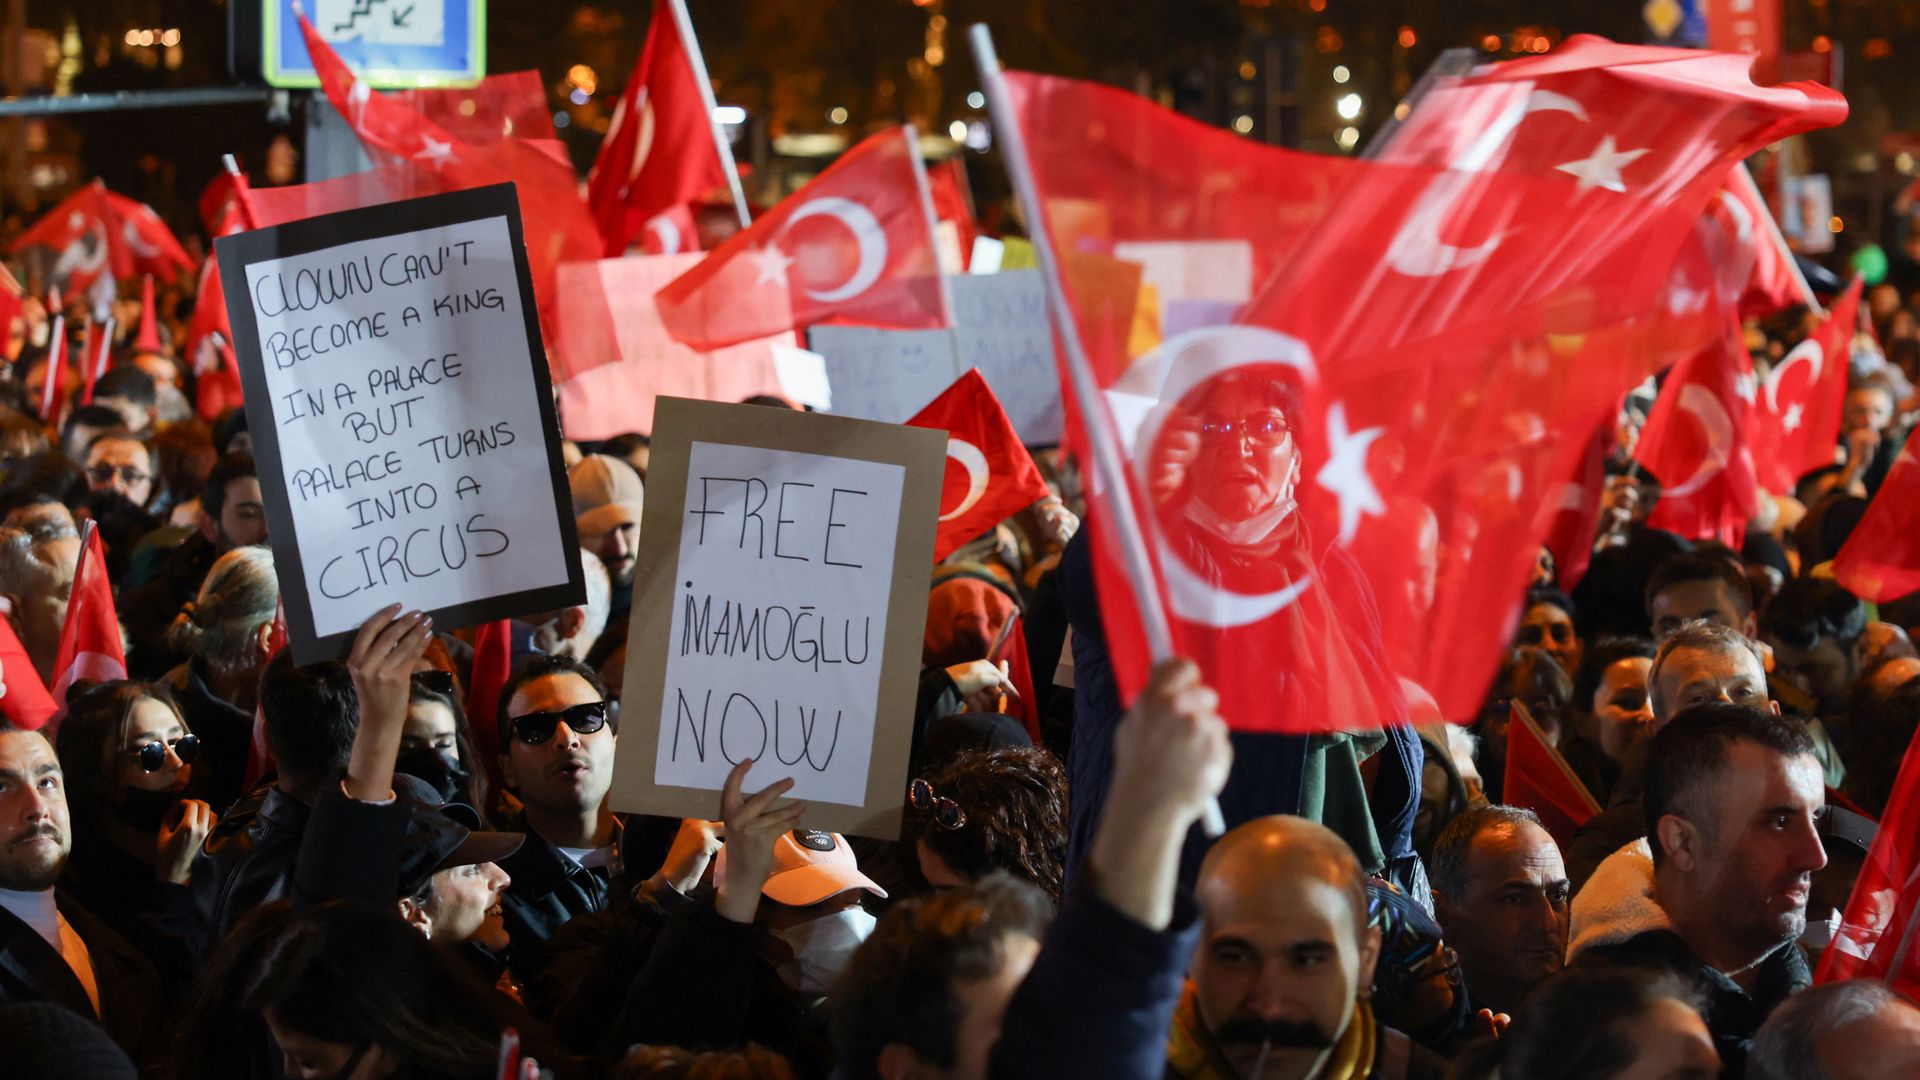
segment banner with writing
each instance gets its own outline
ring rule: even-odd
[[[956,326],[948,330],[893,330],[824,324],[809,330],[809,348],[825,356],[835,413],[898,424],[915,414],[968,369],[978,367],[993,388],[1025,445],[1057,444],[1061,437],[1064,412],[1055,369],[1050,322],[1038,270],[949,278]]]
[[[625,681],[623,749],[616,762],[612,806],[619,811],[713,818],[726,774],[740,760],[755,760],[749,791],[793,776],[792,797],[809,802],[806,827],[891,839],[900,829],[946,440],[942,432],[774,408],[663,398],[657,404],[649,467],[648,506],[640,534]]]
[[[446,628],[583,603],[584,589],[545,356],[543,352],[513,185],[500,185],[344,212],[222,238],[215,243],[223,280],[245,284],[226,293],[295,662],[303,664],[344,654],[361,622],[389,602],[428,611]]]

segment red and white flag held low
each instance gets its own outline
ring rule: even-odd
[[[973,368],[906,423],[915,426],[944,430],[949,434],[946,469],[934,555],[935,563],[1007,518],[1046,497],[1051,492],[983,375]]]

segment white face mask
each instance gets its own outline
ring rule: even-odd
[[[778,974],[788,986],[807,996],[823,996],[848,963],[854,951],[875,930],[876,918],[858,905],[784,930],[769,931],[774,937],[786,943],[792,951],[795,959],[778,967]]]

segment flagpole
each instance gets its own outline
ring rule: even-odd
[[[716,117],[717,104],[713,94],[711,81],[684,0],[668,0],[668,4],[694,73],[717,152],[721,160],[741,228],[752,225],[750,213],[731,148],[722,125]]]
[[[248,229],[254,229],[258,227],[251,202],[248,182],[244,172],[240,169],[234,156],[230,153],[222,155],[223,169],[235,180],[235,194],[238,201],[242,216]]]
[[[937,281],[944,320],[949,325],[955,324],[954,307],[947,275],[940,269],[938,253],[940,249],[936,215],[931,198],[930,185],[920,151],[916,128],[911,124],[905,124],[902,129],[913,170],[917,191],[929,234],[930,250],[935,253]]]
[[[1751,201],[1762,209],[1761,219],[1769,239],[1783,261],[1804,303],[1817,315],[1824,317],[1827,313],[1818,300],[1788,245],[1783,233],[1774,217],[1772,210],[1760,191],[1746,164],[1743,160],[1734,171],[1734,182],[1740,185]]]
[[[1175,656],[1170,623],[1161,599],[1149,553],[1147,537],[1132,499],[1128,474],[1106,401],[1084,349],[1064,288],[1025,146],[988,26],[975,23],[969,30],[969,38],[1007,173],[1026,216],[1029,240],[1042,273],[1042,281],[1063,348],[1097,482],[1105,486],[1124,569],[1134,594],[1151,657],[1155,664]],[[1208,800],[1203,822],[1206,833],[1216,836],[1225,832],[1225,822],[1216,798]]]

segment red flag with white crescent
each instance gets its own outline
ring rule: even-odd
[[[1869,503],[1863,515],[1832,562],[1835,580],[1853,594],[1874,603],[1885,603],[1920,591],[1920,441],[1910,437]]]
[[[703,352],[831,320],[900,329],[940,329],[952,325],[950,301],[939,265],[932,215],[917,143],[909,126],[878,133],[853,148],[810,182],[657,293],[657,306],[670,335]],[[790,296],[790,313],[776,318],[765,304],[742,304],[738,298],[772,290]]]
[[[92,519],[82,521],[78,559],[54,665],[54,683],[50,691],[56,702],[64,702],[68,688],[76,681],[103,681],[127,678],[127,671],[121,629],[105,564],[103,543]]]
[[[943,561],[950,553],[1051,493],[985,378],[973,368],[911,419],[908,425],[947,431],[948,447],[933,561]]]
[[[1737,551],[1743,543],[1746,524],[1759,509],[1751,449],[1746,442],[1755,391],[1751,358],[1741,341],[1739,323],[1733,323],[1722,342],[1676,365],[1659,392],[1635,450],[1635,458],[1662,483],[1661,493],[1647,520],[1651,526],[1672,531],[1688,539],[1716,538]]]
[[[1828,312],[1825,322],[1778,361],[1758,384],[1754,446],[1756,465],[1762,486],[1777,494],[1790,494],[1799,478],[1808,472],[1836,463],[1836,449],[1848,385],[1851,349],[1864,281],[1857,276]]]
[[[697,68],[669,1],[656,3],[643,48],[616,107],[588,181],[588,201],[608,258],[621,256],[635,237],[659,247],[659,238],[647,236],[661,216],[684,208],[708,192],[730,185],[726,167],[719,154],[700,81],[706,74]],[[648,253],[669,254],[700,249],[684,245]]]

